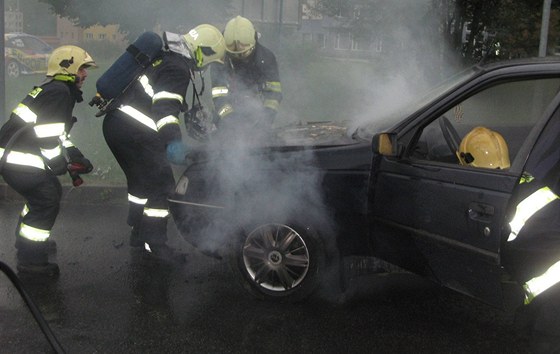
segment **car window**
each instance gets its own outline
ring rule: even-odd
[[[459,164],[459,160],[454,152],[458,150],[461,141],[473,128],[481,126],[496,132],[503,137],[509,151],[509,159],[513,162],[519,149],[527,137],[533,125],[540,117],[560,88],[560,78],[540,79],[508,82],[493,86],[468,97],[449,109],[443,114],[438,116],[425,127],[413,149],[412,159],[418,159]]]
[[[47,45],[43,42],[42,41],[32,37],[27,37],[23,39],[26,49],[27,49],[34,52],[43,53],[48,51],[48,45]]]
[[[19,48],[24,48],[24,43],[21,38],[12,38],[14,39],[10,39],[8,46],[10,47]]]

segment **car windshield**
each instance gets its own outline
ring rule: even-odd
[[[466,81],[470,79],[478,70],[476,65],[455,73],[430,89],[426,94],[408,101],[381,115],[373,117],[372,121],[366,123],[357,128],[353,135],[362,139],[369,139],[375,134],[388,129],[420,109],[433,100],[443,95],[448,91]]]

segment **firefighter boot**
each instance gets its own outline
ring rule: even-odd
[[[40,275],[52,277],[58,276],[59,272],[59,266],[55,263],[50,263],[48,260],[48,254],[43,247],[30,246],[25,244],[18,249],[17,256],[17,270],[21,273],[32,275]]]
[[[57,245],[55,241],[49,238],[45,241],[43,241],[43,246],[46,251],[50,254],[52,254],[57,252]],[[21,237],[16,237],[15,248],[19,250],[21,246],[22,240],[21,242]]]
[[[147,259],[166,264],[173,265],[181,265],[186,263],[186,254],[175,251],[174,249],[166,245],[150,245],[146,244],[145,251],[145,255]]]

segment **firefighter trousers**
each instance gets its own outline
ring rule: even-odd
[[[172,168],[166,157],[165,145],[154,131],[121,112],[117,110],[107,114],[103,123],[103,134],[109,147],[126,177],[129,197],[129,212],[127,223],[137,231],[140,240],[146,242],[152,246],[165,244],[167,240],[167,225],[169,213],[168,202],[168,197],[174,188],[175,184]]]
[[[5,166],[2,174],[5,182],[26,200],[26,204],[20,216],[16,231],[16,246],[18,249],[18,260],[35,261],[41,262],[46,260],[47,252],[44,241],[47,241],[60,209],[60,203],[62,196],[62,188],[60,182],[56,176],[47,170],[34,169],[30,171],[21,171],[11,166]]]

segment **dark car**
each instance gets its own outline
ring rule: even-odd
[[[329,123],[317,123],[282,131],[276,135],[276,143],[259,148],[241,144],[194,153],[171,199],[172,213],[181,234],[206,254],[229,257],[244,286],[255,296],[269,300],[288,301],[305,298],[319,286],[337,287],[344,259],[351,256],[373,256],[390,269],[394,266],[429,278],[442,285],[498,307],[532,309],[527,318],[548,318],[554,335],[558,335],[559,287],[560,274],[555,274],[548,290],[537,296],[528,307],[527,281],[560,260],[560,231],[558,225],[558,202],[550,203],[552,221],[527,221],[526,230],[540,229],[533,238],[519,234],[518,241],[508,243],[514,230],[510,225],[526,187],[546,184],[558,195],[560,124],[560,60],[528,59],[472,67],[440,85],[414,105],[406,105],[397,125],[388,127],[378,123],[391,120],[386,117],[376,117],[376,122],[350,131]],[[474,167],[462,140],[476,127],[489,128],[503,138],[509,163],[498,168]],[[540,321],[527,321],[531,326]]]
[[[41,39],[32,35],[24,33],[7,33],[5,36],[5,57],[6,75],[11,78],[16,78],[22,75],[46,73],[48,60],[53,48]]]

